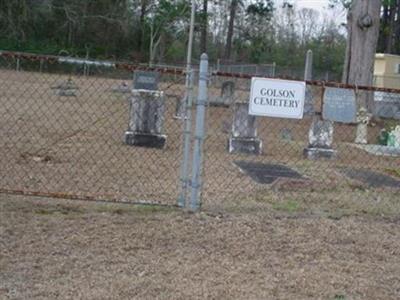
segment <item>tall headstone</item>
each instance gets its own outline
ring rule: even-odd
[[[249,106],[248,102],[235,102],[234,105],[234,113],[232,126],[231,135],[228,142],[228,149],[229,153],[237,153],[254,154],[258,155],[262,153],[262,142],[257,136],[257,130],[256,117],[248,114]]]
[[[157,148],[164,148],[166,140],[166,135],[163,134],[164,128],[164,118],[165,108],[164,93],[157,90],[158,86],[158,74],[150,72],[136,72],[134,78],[134,88],[131,95],[130,102],[130,107],[129,114],[130,116],[128,129],[125,133],[125,141],[127,145]]]
[[[305,101],[304,106],[304,115],[314,115],[315,111],[314,107],[314,103],[313,94],[310,86],[308,84],[306,87]],[[310,80],[312,80],[312,72],[313,58],[313,54],[312,50],[308,50],[307,53],[305,65],[304,79],[305,81]]]
[[[309,133],[309,143],[308,147],[304,149],[304,156],[309,159],[317,159],[324,158],[331,159],[336,156],[336,151],[332,148],[333,140],[333,135],[334,129],[332,121],[322,120],[318,117],[314,117]]]
[[[309,141],[308,147],[303,150],[304,156],[309,159],[332,158],[336,156],[336,151],[332,149],[333,137],[333,130],[334,132],[333,122],[326,120],[321,119],[321,117],[316,114],[314,107],[314,101],[311,89],[310,87],[307,87],[306,92],[305,104],[304,109],[304,113],[313,116],[313,120],[310,128],[308,137]],[[305,68],[304,81],[312,80],[312,76],[313,54],[312,50],[308,50],[307,52]]]

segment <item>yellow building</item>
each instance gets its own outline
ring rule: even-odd
[[[374,85],[378,87],[391,88],[395,88],[400,89],[400,56],[396,55],[376,53],[375,57],[374,72]]]

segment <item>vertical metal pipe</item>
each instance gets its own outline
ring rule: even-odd
[[[194,212],[200,208],[200,199],[199,201],[201,183],[202,163],[202,154],[204,138],[205,131],[204,130],[205,112],[208,94],[207,82],[208,80],[208,56],[204,53],[201,57],[199,76],[199,85],[198,98],[196,104],[196,117],[195,140],[193,157],[192,168],[191,193],[190,205],[189,209]]]
[[[192,59],[193,38],[194,34],[195,12],[195,0],[192,0],[191,5],[191,17],[189,33],[189,37],[187,55],[186,76],[186,80],[185,84],[186,88],[184,100],[185,113],[182,117],[184,121],[183,126],[183,133],[184,137],[183,144],[183,161],[181,167],[181,190],[180,194],[178,198],[178,206],[182,207],[186,207],[186,199],[188,190],[189,180],[189,170],[190,150],[191,128],[191,113],[193,93],[193,75],[191,63]]]

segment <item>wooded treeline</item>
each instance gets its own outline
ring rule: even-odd
[[[59,54],[104,59],[127,59],[139,62],[170,63],[184,63],[188,39],[190,12],[190,1],[184,0],[0,0],[0,49],[52,54]],[[303,68],[305,51],[311,48],[314,52],[314,62],[316,71],[326,71],[341,74],[346,43],[345,28],[325,18],[313,9],[298,9],[288,1],[280,1],[279,5],[272,0],[196,0],[196,16],[194,57],[198,57],[200,52],[207,51],[212,61],[252,63],[276,63],[279,67]],[[383,1],[381,31],[378,50],[390,53],[400,53],[400,0]]]

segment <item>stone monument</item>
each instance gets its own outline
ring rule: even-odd
[[[237,153],[254,154],[258,155],[262,153],[262,141],[257,138],[257,134],[256,117],[248,114],[249,106],[248,102],[235,102],[234,105],[234,114],[232,126],[231,135],[228,142],[228,149],[229,153]]]
[[[333,121],[322,120],[318,117],[314,117],[309,133],[309,143],[308,147],[304,149],[304,156],[309,159],[315,159],[324,158],[331,159],[335,157],[337,153],[332,147],[333,141]]]
[[[158,80],[159,74],[151,72],[136,72],[134,78],[134,88],[131,93],[129,115],[130,116],[128,129],[125,133],[125,143],[129,145],[156,148],[164,148],[166,140],[166,135],[163,134],[164,126],[164,118],[165,108],[164,93],[158,90]]]
[[[355,143],[360,144],[367,144],[368,140],[368,125],[372,115],[368,113],[367,109],[365,107],[361,107],[358,112],[357,115],[357,126]]]

